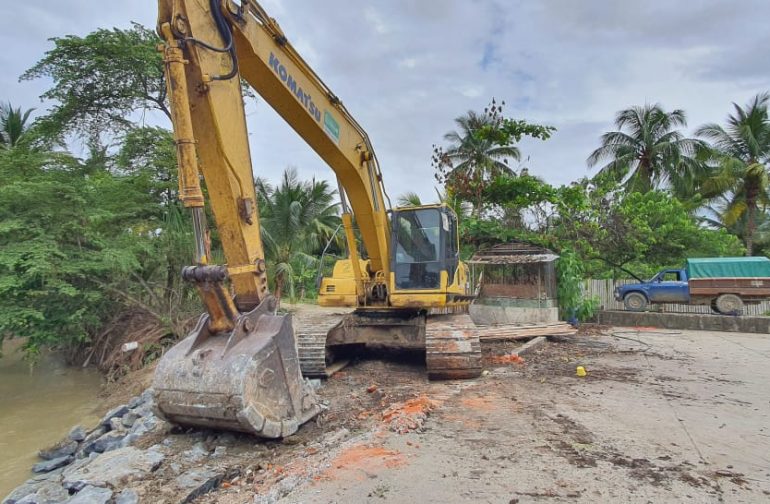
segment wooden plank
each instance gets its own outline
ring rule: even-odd
[[[521,355],[530,352],[537,347],[543,344],[546,340],[546,336],[539,336],[527,342],[517,349],[515,353],[517,355]]]
[[[568,324],[553,324],[549,325],[517,326],[512,325],[500,326],[480,326],[475,329],[481,341],[498,341],[528,339],[543,336],[573,336],[577,333],[576,329]]]

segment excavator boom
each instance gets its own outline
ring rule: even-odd
[[[157,368],[154,383],[159,414],[176,423],[242,430],[266,437],[287,436],[320,410],[301,375],[327,376],[332,348],[378,345],[426,349],[429,375],[436,378],[472,377],[480,374],[480,350],[473,334],[450,323],[429,325],[426,317],[433,312],[446,313],[466,309],[469,301],[468,269],[459,259],[456,215],[444,205],[391,209],[385,192],[379,165],[368,136],[339,100],[300,56],[275,21],[254,0],[159,0],[158,19],[178,156],[180,200],[192,213],[195,236],[195,265],[184,269],[183,277],[195,285],[207,310],[190,336],[165,354]],[[320,305],[353,307],[357,310],[332,328],[317,324],[311,332],[295,331],[290,317],[276,314],[276,300],[270,295],[254,184],[241,84],[249,84],[307,143],[331,167],[338,181],[348,258],[336,262],[333,276],[322,279],[319,296]],[[211,265],[201,175],[204,180],[227,263],[226,267]],[[358,230],[364,250],[359,250],[354,225]]]

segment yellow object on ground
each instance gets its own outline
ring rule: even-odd
[[[587,372],[585,368],[582,366],[577,366],[576,371],[576,375],[579,377],[583,377],[587,376]]]

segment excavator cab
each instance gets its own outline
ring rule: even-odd
[[[455,214],[445,206],[430,206],[428,207],[412,207],[395,209],[392,215],[392,245],[395,249],[392,259],[391,269],[395,274],[394,290],[435,290],[441,288],[441,271],[447,272],[447,283],[452,284],[459,261],[457,241],[457,220]]]

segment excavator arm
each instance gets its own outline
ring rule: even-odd
[[[296,52],[274,20],[255,2],[245,1],[238,4],[228,0],[160,0],[158,29],[165,42],[163,46],[179,160],[180,196],[185,206],[192,207],[197,222],[202,220],[203,199],[199,182],[199,173],[206,179],[210,202],[218,227],[238,308],[247,309],[258,305],[268,294],[248,139],[239,76],[263,97],[334,171],[338,179],[343,207],[343,222],[348,243],[354,243],[352,212],[355,216],[368,257],[370,272],[362,271],[356,247],[350,246],[351,261],[359,297],[363,295],[363,281],[370,276],[389,277],[390,230],[380,171],[374,151],[366,134],[337,98]],[[204,229],[196,226],[197,249],[203,250]],[[198,252],[197,264],[208,264],[204,253]],[[218,299],[206,300],[207,307],[216,307]],[[230,312],[222,306],[207,311]]]

